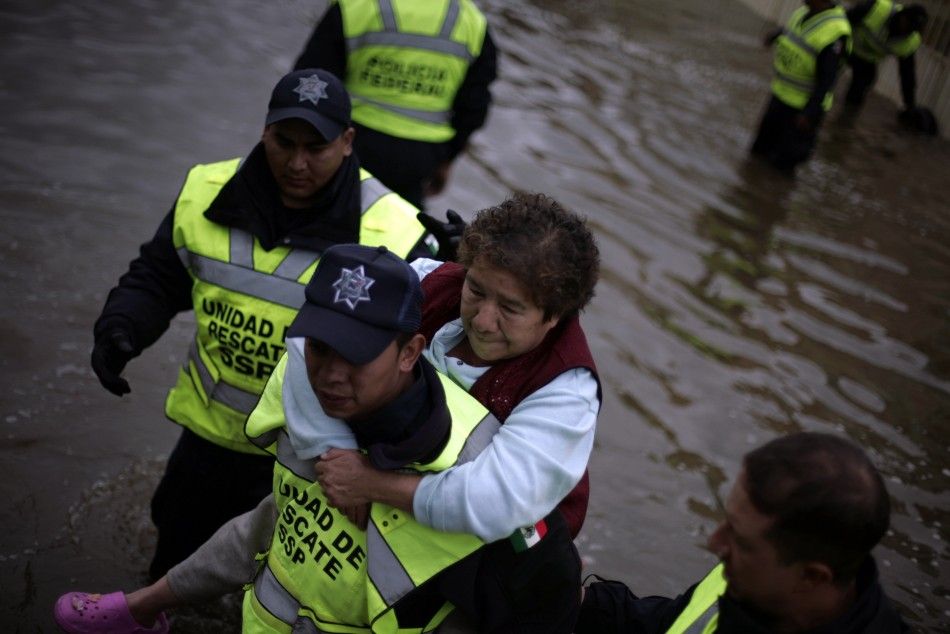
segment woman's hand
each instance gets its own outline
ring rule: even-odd
[[[370,463],[366,456],[357,451],[334,448],[321,455],[321,460],[315,464],[317,479],[331,505],[341,510],[359,506],[367,506],[371,501],[368,485],[377,471]]]
[[[398,508],[408,513],[413,513],[413,497],[421,477],[420,475],[389,472],[378,469],[372,465],[367,457],[358,451],[334,448],[321,455],[321,460],[315,464],[316,477],[330,505],[341,510],[350,520],[359,525],[358,516],[350,516],[352,507],[366,507],[374,501]],[[363,516],[364,527],[367,512]]]
[[[369,504],[360,505],[343,507],[339,509],[349,520],[361,530],[366,530],[368,523],[369,513],[371,508]]]

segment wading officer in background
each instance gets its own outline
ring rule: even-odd
[[[916,4],[905,6],[895,3],[891,0],[868,0],[856,4],[846,12],[854,33],[854,50],[848,61],[852,69],[852,78],[845,100],[847,104],[856,108],[861,106],[877,78],[877,67],[888,55],[897,57],[902,97],[906,115],[912,115],[916,110],[916,83],[915,54],[921,43],[921,32],[927,21],[927,12],[923,6]]]
[[[843,9],[831,0],[806,0],[805,5],[794,12],[785,28],[770,33],[765,40],[766,45],[774,45],[774,74],[771,84],[772,95],[761,121],[757,135],[751,149],[752,154],[763,158],[778,169],[789,172],[812,154],[824,114],[831,108],[833,87],[840,67],[851,46],[851,28]]]
[[[496,51],[484,16],[471,0],[339,0],[333,1],[296,62],[296,68],[322,67],[342,78],[353,100],[353,120],[357,133],[354,146],[362,164],[388,186],[422,210],[423,197],[438,194],[445,185],[452,162],[465,149],[470,135],[485,123],[491,100],[489,85],[496,77]]]
[[[148,572],[155,579],[191,553],[229,519],[252,508],[270,491],[273,460],[247,441],[243,425],[283,351],[285,332],[303,302],[304,290],[322,251],[336,243],[357,242],[371,246],[384,245],[401,257],[432,254],[424,243],[424,229],[415,218],[418,211],[361,168],[352,150],[354,130],[350,123],[351,102],[340,80],[322,69],[305,69],[283,76],[272,92],[261,140],[246,158],[195,166],[189,173],[173,207],[109,295],[94,328],[93,369],[106,390],[120,396],[131,390],[120,374],[127,363],[159,338],[177,313],[193,309],[198,327],[177,381],[166,399],[165,415],[184,428],[152,500],[152,518],[158,530],[158,544]]]
[[[745,455],[741,471],[725,503],[725,518],[708,540],[708,548],[722,560],[705,578],[677,598],[653,597],[636,598],[621,582],[599,581],[587,586],[576,634],[646,633],[761,634],[777,632],[811,632],[815,634],[899,634],[909,630],[881,588],[871,551],[884,535],[889,523],[889,498],[882,478],[859,446],[834,435],[819,433],[797,433],[771,441]]]

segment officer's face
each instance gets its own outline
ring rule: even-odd
[[[417,334],[412,341],[400,348],[394,340],[375,360],[360,366],[351,364],[326,344],[312,339],[306,339],[305,358],[309,382],[326,415],[350,422],[358,420],[376,411],[393,400],[406,389],[413,379],[413,369],[424,344],[424,338]]]
[[[352,153],[353,128],[349,128],[335,140],[327,142],[312,125],[301,119],[286,119],[267,126],[261,136],[268,164],[278,186],[284,205],[291,208],[305,208],[311,205],[322,188],[327,185],[336,173],[345,158]]]
[[[757,511],[747,494],[744,469],[728,496],[725,506],[726,519],[717,528],[708,541],[708,548],[721,559],[724,564],[728,595],[766,614],[783,615],[789,613],[789,606],[802,586],[804,567],[799,563],[785,564],[780,561],[778,551],[766,536],[772,522],[771,518]]]
[[[482,361],[491,362],[514,357],[529,351],[537,346],[557,323],[557,318],[545,319],[543,310],[536,305],[520,281],[510,272],[487,265],[477,259],[468,269],[462,290],[460,313],[467,340],[472,350]]]

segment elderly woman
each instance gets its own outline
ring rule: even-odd
[[[577,316],[592,297],[598,274],[599,253],[585,221],[543,194],[517,194],[500,205],[479,212],[462,236],[458,264],[419,259],[413,263],[425,293],[421,331],[427,338],[426,359],[482,403],[502,424],[488,446],[474,460],[442,472],[420,476],[376,470],[361,453],[339,447],[356,446],[341,439],[341,427],[325,430],[337,448],[327,450],[317,464],[318,479],[328,499],[359,523],[366,504],[380,501],[412,513],[419,522],[439,530],[475,534],[488,544],[438,576],[433,586],[464,613],[481,632],[571,632],[579,605],[580,563],[573,542],[587,512],[587,469],[601,397],[594,364]],[[266,499],[257,509],[228,523],[192,557],[178,565],[156,584],[127,595],[127,616],[144,625],[153,623],[163,609],[231,592],[253,578],[257,566],[248,554],[269,548],[276,512]]]

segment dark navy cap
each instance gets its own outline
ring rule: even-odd
[[[312,68],[294,71],[284,76],[277,84],[273,90],[268,106],[266,125],[290,118],[300,118],[310,123],[328,141],[335,140],[350,124],[351,104],[349,96],[342,83],[336,76],[325,70]]]
[[[382,246],[372,247],[353,244],[332,246],[324,252],[312,278],[305,288],[306,301],[288,330],[288,337],[305,337],[324,342],[353,365],[363,365],[377,358],[400,333],[415,333],[420,326],[423,294],[418,276],[407,262]]]

